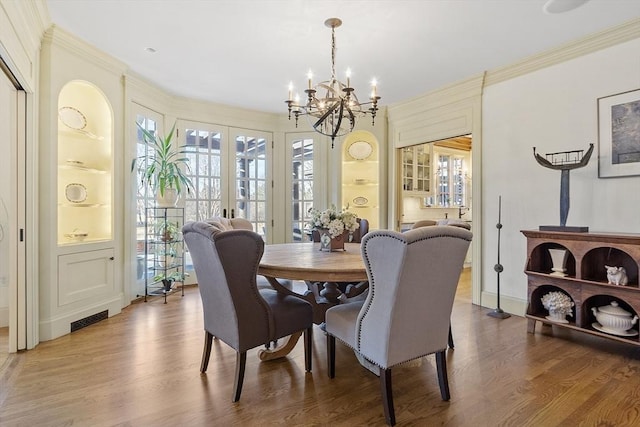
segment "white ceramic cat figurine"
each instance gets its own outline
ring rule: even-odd
[[[605,266],[607,273],[608,284],[611,284],[625,286],[628,282],[628,278],[624,267]]]

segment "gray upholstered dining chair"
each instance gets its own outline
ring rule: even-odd
[[[335,378],[335,344],[336,338],[355,350],[364,358],[378,367],[385,415],[388,424],[395,425],[391,380],[391,368],[397,365],[435,352],[441,398],[446,401],[450,399],[445,354],[451,313],[457,286],[467,250],[472,237],[471,232],[457,227],[436,227],[420,227],[403,233],[392,231],[372,231],[363,238],[361,249],[369,281],[369,291],[366,300],[335,306],[326,311],[328,371],[330,378]]]
[[[196,273],[203,306],[204,318],[205,340],[200,370],[203,374],[208,367],[213,337],[217,338],[236,350],[236,366],[233,397],[233,402],[239,401],[243,383],[247,351],[300,331],[304,331],[305,366],[307,372],[311,372],[312,320],[312,307],[307,301],[291,296],[282,294],[272,289],[258,289],[256,282],[258,266],[264,251],[264,242],[260,235],[252,231],[240,229],[222,230],[214,224],[203,222],[188,222],[183,227],[183,237],[190,251]]]
[[[426,226],[434,226],[438,224],[439,223],[435,220],[430,220],[426,219],[428,220],[421,220],[417,221],[413,224],[412,229],[413,229]]]
[[[206,219],[205,222],[212,224],[224,231],[235,229],[253,230],[253,225],[249,220],[242,218],[226,218],[217,216]]]
[[[435,220],[419,220],[413,224],[412,229],[428,226],[445,225],[450,225],[447,223],[440,224],[439,221]],[[450,325],[448,336],[448,346],[452,349],[454,349],[454,342],[451,325]],[[455,224],[450,224],[453,225]]]
[[[365,218],[357,218],[357,220],[359,227],[351,234],[350,238],[350,242],[360,243],[362,239],[369,231],[369,221]]]

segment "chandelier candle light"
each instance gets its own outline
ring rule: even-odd
[[[359,102],[354,90],[351,86],[351,70],[347,70],[346,75],[347,79],[345,84],[337,80],[335,69],[335,55],[336,51],[335,34],[335,29],[341,25],[342,21],[337,18],[330,18],[325,21],[325,26],[331,28],[332,33],[331,56],[331,79],[320,83],[314,86],[312,82],[312,72],[308,72],[308,88],[304,91],[307,95],[306,105],[300,104],[299,96],[293,97],[293,84],[289,83],[289,90],[288,99],[284,102],[288,105],[289,120],[293,112],[297,128],[299,115],[306,115],[311,125],[315,131],[331,138],[333,148],[335,138],[345,135],[353,130],[356,121],[356,117],[370,114],[372,118],[372,125],[375,125],[375,118],[378,108],[377,82],[373,80],[371,84],[372,88],[369,102],[363,103]]]

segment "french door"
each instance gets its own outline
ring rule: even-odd
[[[252,223],[254,231],[261,235],[266,242],[272,242],[271,204],[272,178],[272,137],[270,133],[194,122],[180,122],[180,137],[186,148],[191,170],[187,173],[195,186],[195,192],[187,195],[185,201],[185,220],[203,220],[217,216],[228,218],[245,218]]]
[[[289,228],[286,232],[284,242],[303,242],[311,240],[310,231],[312,227],[310,208],[326,208],[328,199],[326,166],[329,162],[326,144],[321,144],[316,133],[290,133],[285,136],[286,158],[288,165],[285,182],[287,193],[291,200],[286,200],[285,211],[286,222]]]

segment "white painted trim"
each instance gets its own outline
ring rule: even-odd
[[[46,321],[40,322],[40,337],[41,341],[47,341],[70,333],[70,326],[72,322],[76,321],[101,312],[108,309],[108,316],[111,317],[121,312],[121,305],[122,295],[118,295],[107,300],[104,300],[92,306],[85,306],[71,312],[67,311],[58,316],[51,317]]]
[[[536,55],[530,56],[518,62],[488,71],[485,85],[491,85],[514,78],[557,64],[640,37],[640,18],[635,18],[627,23],[590,35]]]
[[[500,305],[502,310],[513,315],[515,315],[523,317],[526,313],[527,301],[517,298],[501,295],[500,300]],[[489,308],[492,310],[496,308],[497,304],[497,295],[493,293],[482,291],[481,297],[482,303],[482,307]]]
[[[483,211],[482,204],[482,123],[481,116],[484,75],[479,75],[429,94],[389,108],[388,156],[390,169],[388,177],[389,187],[389,212],[392,228],[398,228],[400,221],[400,202],[402,195],[399,189],[399,173],[396,149],[409,146],[472,133],[473,147],[471,159],[474,178],[472,185],[473,209],[474,214],[472,226],[474,237],[472,243],[472,302],[480,305],[483,263],[482,250]]]
[[[72,54],[77,56],[86,62],[94,65],[110,73],[121,75],[126,71],[127,65],[110,56],[72,34],[53,24],[43,35],[43,43],[48,43],[62,49],[67,53]]]

